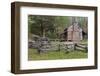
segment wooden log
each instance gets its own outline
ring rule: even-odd
[[[76,47],[79,47],[85,49],[88,47],[85,45],[81,45],[77,44]]]

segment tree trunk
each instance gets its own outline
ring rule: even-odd
[[[43,24],[41,22],[41,36],[44,37],[45,37],[45,29]]]

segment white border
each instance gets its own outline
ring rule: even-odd
[[[21,32],[20,37],[20,42],[21,40],[20,45],[21,43],[20,48],[21,46],[20,51],[21,49],[20,54],[20,68],[21,70],[30,69],[36,69],[51,68],[67,67],[83,66],[94,65],[94,11],[80,10],[64,9],[47,8],[35,7],[21,7],[20,10],[20,18],[21,16],[20,25],[20,32],[21,30],[20,34]],[[86,59],[71,59],[55,60],[50,60],[34,61],[28,61],[28,36],[27,38],[28,34],[28,14],[39,15],[50,15],[54,16],[52,15],[56,16],[54,15],[61,16],[75,16],[88,17],[88,58]]]

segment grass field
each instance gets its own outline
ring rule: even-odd
[[[88,57],[88,53],[80,51],[72,51],[68,53],[65,53],[67,52],[63,50],[59,51],[50,51],[46,53],[40,54],[38,54],[36,49],[29,49],[28,52],[28,60],[50,60],[63,59],[74,59],[87,58]]]

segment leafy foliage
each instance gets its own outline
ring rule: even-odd
[[[73,18],[76,18],[79,23],[81,28],[83,28],[87,33],[87,17],[78,17],[64,16],[52,16],[38,15],[29,15],[28,18],[28,29],[29,35],[34,34],[42,37],[45,36],[50,38],[53,39],[57,38],[58,39],[60,34],[65,30],[63,29],[65,29],[72,24],[73,20],[72,22]]]

